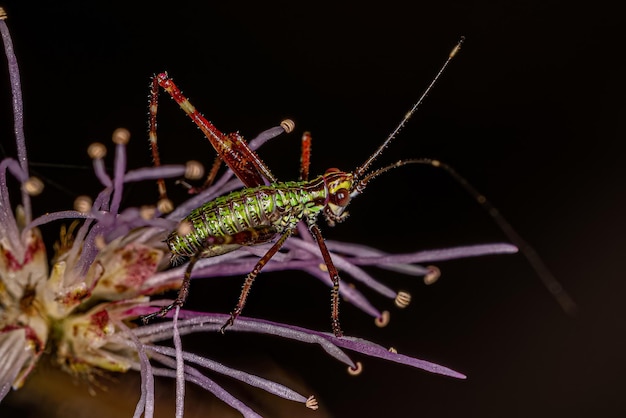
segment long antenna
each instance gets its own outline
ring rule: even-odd
[[[418,100],[406,114],[404,117],[394,130],[390,133],[386,139],[372,155],[359,167],[354,171],[354,175],[357,179],[361,178],[373,162],[383,151],[396,136],[400,132],[422,103],[447,67],[450,62],[460,50],[465,38],[463,35],[452,50],[446,60],[428,86]]]
[[[446,172],[472,196],[475,200],[489,215],[500,229],[527,260],[536,273],[542,283],[567,314],[573,316],[577,313],[578,308],[576,303],[548,268],[532,246],[524,239],[518,233],[496,208],[462,176],[455,171],[452,167],[439,161],[428,158],[401,160],[370,173],[360,181],[357,190],[362,190],[370,180],[392,169],[410,164],[422,164],[442,169]]]

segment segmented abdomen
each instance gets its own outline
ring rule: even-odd
[[[189,232],[182,234],[178,231],[172,232],[166,241],[173,256],[192,256],[200,251],[205,258],[232,251],[242,245],[234,242],[211,244],[206,240],[210,237],[228,237],[236,233],[262,226],[272,226],[278,235],[289,228],[293,228],[301,218],[316,216],[323,208],[326,195],[323,179],[319,177],[309,182],[287,182],[245,189],[222,196],[195,209],[183,221],[189,223]]]

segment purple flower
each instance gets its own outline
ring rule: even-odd
[[[95,174],[104,187],[94,198],[80,198],[74,210],[51,213],[32,219],[30,197],[41,189],[39,180],[29,177],[22,117],[23,113],[18,69],[6,23],[0,19],[0,28],[9,65],[13,102],[18,159],[6,158],[0,162],[0,400],[13,388],[21,387],[47,346],[59,366],[71,372],[89,375],[101,370],[116,372],[135,370],[141,373],[142,385],[135,416],[153,417],[155,376],[166,376],[177,380],[177,417],[183,414],[185,382],[191,382],[209,391],[247,417],[259,415],[208,377],[216,372],[317,410],[315,397],[300,394],[283,385],[184,350],[180,336],[192,333],[217,331],[229,315],[176,309],[168,315],[174,320],[139,326],[135,319],[171,302],[158,297],[164,290],[176,288],[182,277],[184,267],[169,268],[169,254],[163,240],[186,214],[201,203],[242,186],[229,170],[211,187],[182,204],[166,217],[153,208],[121,208],[121,197],[125,184],[161,178],[179,178],[188,171],[184,164],[127,170],[126,157],[127,130],[118,130],[114,133],[115,159],[112,177],[106,170],[102,161],[107,149],[99,143],[90,147]],[[366,246],[329,240],[327,245],[343,278],[350,278],[393,300],[399,308],[406,307],[410,301],[410,294],[391,289],[371,276],[361,267],[372,265],[414,276],[423,276],[428,283],[440,275],[436,267],[422,267],[418,263],[517,251],[513,245],[491,244],[403,254],[390,254]],[[344,349],[456,378],[466,377],[448,368],[391,351],[366,340],[350,337],[338,338],[331,334],[258,319],[240,317],[229,331],[269,334],[320,346],[328,354],[357,372],[361,366],[350,359]],[[264,270],[302,270],[331,286],[319,251],[307,229],[299,228],[299,237],[291,237],[282,251],[268,263]],[[270,244],[244,248],[216,257],[200,260],[193,273],[194,278],[247,274]],[[389,321],[389,313],[373,306],[356,287],[341,286],[342,298],[375,318],[382,327]],[[70,220],[70,226],[62,228],[54,259],[48,260],[38,227],[60,219]],[[7,172],[21,185],[21,204],[14,210],[9,199]],[[283,132],[281,126],[262,133],[249,143],[254,149]],[[159,344],[170,339],[174,340],[174,348]]]

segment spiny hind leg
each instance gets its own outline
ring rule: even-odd
[[[244,307],[252,285],[256,277],[269,260],[273,257],[284,244],[286,240],[292,233],[292,228],[282,233],[280,237],[274,244],[263,256],[256,264],[251,272],[247,275],[242,288],[237,305],[230,314],[230,318],[226,322],[220,329],[220,333],[224,333],[225,329],[233,324],[236,319],[241,313]]]

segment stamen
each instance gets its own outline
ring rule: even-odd
[[[155,218],[156,212],[156,207],[151,205],[145,205],[140,208],[140,217],[145,220],[150,220]]]
[[[158,209],[161,213],[166,214],[172,212],[174,208],[174,205],[172,201],[168,198],[163,198],[158,201],[157,206]]]
[[[104,236],[100,235],[97,235],[94,240],[94,243],[98,250],[102,250],[105,248],[107,244],[105,239]]]
[[[363,369],[362,363],[357,361],[355,364],[356,368],[350,367],[349,366],[347,370],[349,375],[350,374],[352,376],[356,376],[362,373]]]
[[[192,230],[192,224],[188,221],[182,221],[184,222],[180,222],[178,226],[176,231],[179,236],[183,236],[189,234]]]
[[[103,144],[98,142],[93,142],[95,143],[90,144],[87,150],[87,152],[90,158],[95,159],[101,159],[105,157],[107,152],[106,148]]]
[[[410,303],[411,299],[411,294],[407,292],[401,291],[397,293],[397,295],[394,302],[397,307],[403,309],[407,307]]]
[[[430,270],[423,278],[424,284],[429,285],[433,284],[440,278],[441,274],[441,272],[439,268],[431,265],[426,268]]]
[[[382,311],[380,316],[376,318],[375,319],[375,325],[380,328],[386,327],[389,324],[390,320],[390,315],[389,311],[385,310],[386,311]]]
[[[127,129],[123,128],[118,128],[113,132],[112,136],[112,140],[116,145],[124,144],[124,145],[128,144],[128,143],[130,139],[130,133]]]
[[[284,119],[280,124],[280,126],[284,129],[286,133],[290,133],[294,130],[295,126],[295,122],[293,120],[289,119]]]
[[[28,161],[25,142],[24,127],[24,112],[19,67],[13,48],[13,44],[8,27],[4,21],[7,17],[3,8],[0,12],[0,34],[3,44],[8,66],[8,70],[11,88],[13,114],[14,130],[17,148],[17,159],[26,177],[28,177]],[[24,209],[24,223],[27,224],[31,222],[32,216],[30,197],[26,191],[22,189],[22,206]]]
[[[40,194],[43,190],[44,189],[44,185],[42,181],[38,178],[36,177],[31,177],[24,183],[23,187],[26,192],[31,196],[35,196]]]
[[[130,135],[129,131],[123,128],[117,128],[112,135],[112,140],[116,145],[113,172],[113,192],[109,207],[110,214],[118,214],[122,198],[123,191],[124,177],[126,170],[126,164],[127,160],[126,151],[126,145],[130,139]]]
[[[92,209],[93,203],[91,197],[85,195],[81,195],[76,198],[73,206],[76,211],[83,213],[87,213]]]
[[[193,160],[186,162],[185,178],[192,180],[198,180],[204,176],[204,166],[200,162]]]
[[[318,402],[316,399],[312,394],[306,401],[305,404],[306,407],[311,409],[313,410],[317,410],[319,407]]]
[[[388,351],[391,353],[396,354],[398,353],[397,349],[393,347],[389,347]]]

